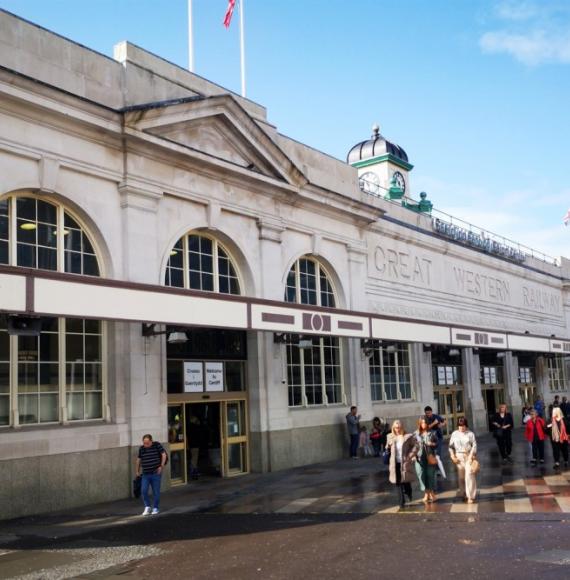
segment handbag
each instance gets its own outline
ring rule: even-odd
[[[138,476],[133,479],[133,496],[138,499],[141,495],[142,481],[142,476]]]
[[[480,468],[480,464],[478,460],[476,459],[472,459],[470,463],[470,473],[474,475],[479,472]]]
[[[428,453],[427,456],[427,461],[428,465],[435,466],[439,465],[438,464],[438,461],[436,455],[432,453]]]
[[[384,465],[389,465],[390,461],[391,453],[389,449],[388,448],[384,450],[383,453],[382,457]]]

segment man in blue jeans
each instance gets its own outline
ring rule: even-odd
[[[143,443],[139,450],[136,465],[136,473],[139,477],[142,473],[142,495],[145,508],[142,514],[143,516],[154,515],[159,513],[160,492],[162,471],[167,461],[167,453],[159,442],[154,442],[150,434],[143,435]],[[150,506],[149,487],[152,488],[153,500],[153,506],[152,511]]]
[[[357,406],[351,406],[350,413],[346,415],[347,426],[350,439],[350,455],[352,459],[358,459],[359,433],[359,427],[360,415],[357,415]]]

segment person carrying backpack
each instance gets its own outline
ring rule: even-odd
[[[155,442],[150,434],[145,434],[142,440],[143,444],[140,446],[136,462],[136,476],[142,476],[142,495],[145,508],[142,514],[144,516],[159,514],[160,491],[162,471],[168,460],[167,452],[159,442]],[[152,488],[153,500],[153,506],[152,511],[150,506],[149,487]]]

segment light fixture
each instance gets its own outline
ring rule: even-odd
[[[167,335],[167,340],[169,344],[179,344],[187,342],[188,338],[184,330],[179,329],[159,331],[155,330],[157,324],[153,323],[142,323],[142,334],[145,338],[161,335]]]
[[[287,335],[284,333],[274,333],[273,336],[273,340],[274,344],[285,344],[287,341]]]
[[[168,333],[167,340],[168,344],[179,344],[186,343],[188,340],[187,336],[185,332],[175,331],[176,332],[172,332]]]
[[[383,341],[376,339],[361,339],[360,347],[365,358],[370,358],[374,354],[374,350],[379,348]]]
[[[312,348],[313,344],[312,339],[300,338],[298,343],[298,347],[301,349],[308,349]]]
[[[506,354],[506,352],[498,352],[496,355],[497,358],[500,359],[505,358]]]
[[[454,349],[450,349],[448,353],[451,357],[459,356],[460,354],[460,350],[458,349],[452,348]]]
[[[397,349],[396,345],[391,344],[385,347],[385,352],[389,354],[393,354],[396,353]]]
[[[431,352],[432,350],[432,344],[428,343],[423,343],[423,352]]]
[[[20,225],[20,229],[24,230],[25,231],[31,231],[36,229],[37,227],[38,226],[34,223],[29,222],[25,222]]]
[[[170,256],[175,256],[179,253],[175,250],[173,250],[170,252]]]

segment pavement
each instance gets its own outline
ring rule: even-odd
[[[266,474],[255,474],[225,479],[202,479],[162,494],[161,515],[142,518],[141,500],[125,500],[57,513],[0,522],[0,578],[38,579],[130,576],[140,578],[294,578],[300,574],[321,578],[362,578],[381,573],[425,573],[426,563],[438,563],[440,578],[473,578],[496,573],[500,564],[502,578],[570,577],[570,470],[555,470],[548,444],[545,465],[529,466],[526,445],[519,430],[514,436],[513,464],[502,465],[493,439],[489,436],[479,437],[481,471],[478,477],[480,494],[476,504],[465,504],[456,492],[455,470],[447,459],[448,479],[439,478],[438,502],[424,505],[415,486],[413,503],[399,509],[397,492],[387,481],[387,472],[380,459],[343,460]]]

